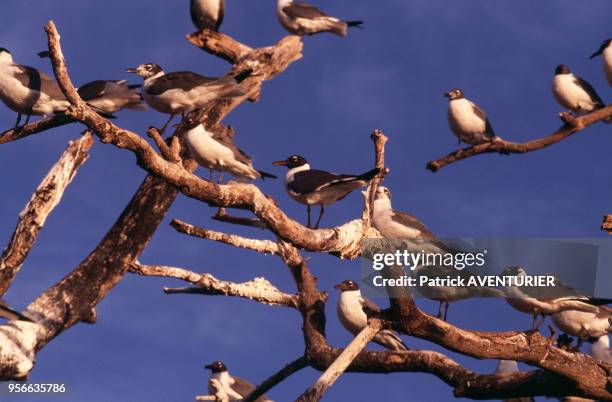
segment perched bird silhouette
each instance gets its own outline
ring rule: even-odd
[[[190,14],[193,23],[198,30],[208,29],[218,31],[223,21],[225,4],[224,0],[190,0]]]
[[[459,145],[464,142],[470,145],[477,145],[493,141],[497,138],[489,120],[485,112],[474,103],[466,98],[461,89],[453,89],[443,95],[449,99],[448,108],[448,121],[451,129],[455,135],[459,140]]]
[[[588,82],[573,74],[566,65],[561,64],[556,68],[552,86],[552,92],[554,97],[561,106],[577,114],[589,113],[595,110],[606,107],[602,99],[595,90]],[[612,122],[612,119],[607,119],[606,122]]]
[[[277,7],[277,16],[282,26],[292,34],[301,36],[312,35],[323,32],[329,32],[343,37],[347,36],[349,27],[360,27],[364,21],[344,21],[338,18],[330,16],[313,6],[309,4],[301,2],[295,2],[291,0],[278,0]]]
[[[215,395],[214,387],[211,387],[210,381],[216,380],[216,386],[220,385],[230,401],[240,401],[257,388],[248,381],[239,377],[231,375],[225,365],[222,361],[216,361],[204,367],[210,370],[211,374],[209,382],[209,395]],[[255,400],[257,402],[274,402],[264,395]]]
[[[603,41],[600,47],[596,52],[592,54],[590,58],[592,59],[598,56],[602,56],[602,62],[605,75],[610,86],[612,86],[612,39],[608,39]]]

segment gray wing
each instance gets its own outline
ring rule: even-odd
[[[421,237],[425,239],[435,239],[435,235],[420,221],[414,216],[410,214],[403,212],[393,210],[392,221],[396,222],[402,225],[414,228],[420,231],[422,235]]]
[[[554,279],[555,286],[528,286],[520,287],[521,292],[530,297],[536,298],[543,301],[551,301],[564,299],[571,300],[580,300],[588,303],[590,299],[575,289],[565,285],[557,278]]]
[[[178,72],[174,72],[168,73],[158,78],[147,88],[147,92],[152,95],[160,95],[171,89],[180,89],[184,91],[188,91],[199,86],[209,84],[220,79],[218,78],[205,77],[189,71],[180,71]]]
[[[378,313],[382,311],[381,310],[379,306],[372,301],[366,298],[362,297],[361,296],[360,302],[366,315],[368,315],[368,312],[374,312]]]
[[[494,131],[491,124],[484,111],[474,103],[472,101],[472,105],[474,113],[481,119],[486,123],[485,133],[484,134],[490,137],[494,137],[495,135]]]
[[[250,166],[252,163],[252,158],[247,154],[236,146],[233,137],[230,136],[224,133],[218,132],[213,132],[213,139],[214,139],[225,146],[231,149],[233,153],[235,158],[240,162]]]
[[[309,4],[305,3],[292,3],[281,10],[290,17],[295,19],[296,18],[315,19],[319,18],[328,17],[328,15],[324,13],[315,7]]]
[[[25,86],[31,89],[44,93],[54,99],[65,99],[65,98],[58,85],[53,79],[40,71],[34,68],[27,66],[19,65],[17,68],[17,72],[13,75],[17,79]]]
[[[598,94],[591,84],[577,76],[574,76],[574,82],[588,93],[592,101],[598,105],[602,107],[605,106],[605,105],[602,99]]]
[[[232,376],[235,381],[231,388],[244,397],[248,395],[257,388],[254,385],[248,381],[240,377]],[[260,396],[255,402],[265,402],[271,400],[265,395]]]
[[[225,0],[220,0],[220,4],[219,7],[220,7],[219,11],[219,15],[216,23],[215,30],[216,31],[218,32],[223,22],[224,18]]]

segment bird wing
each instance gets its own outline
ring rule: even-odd
[[[328,17],[328,15],[323,12],[310,4],[295,2],[283,8],[282,10],[285,14],[291,18],[296,18],[315,19],[319,18]]]
[[[485,132],[489,137],[491,137],[495,136],[495,134],[491,124],[486,114],[479,106],[474,103],[470,101],[474,114],[484,121],[486,125]]]
[[[421,238],[429,240],[435,239],[435,235],[420,221],[414,216],[410,214],[403,212],[394,210],[391,217],[392,221],[397,223],[401,225],[416,229],[421,233]]]
[[[591,98],[592,101],[603,107],[604,106],[604,102],[603,101],[591,84],[577,76],[574,76],[574,82],[588,93]]]
[[[347,175],[340,175],[316,169],[311,169],[296,173],[290,183],[288,183],[288,188],[294,192],[300,194],[307,194],[335,184],[350,181],[357,179],[357,176]]]
[[[156,79],[147,89],[147,93],[154,95],[160,95],[165,92],[172,89],[180,89],[186,91],[188,91],[196,87],[216,81],[218,78],[205,77],[189,71],[181,71],[175,72],[168,73]]]
[[[232,136],[230,136],[223,132],[213,132],[213,139],[214,139],[228,148],[232,150],[234,156],[238,161],[247,165],[252,165],[252,158],[245,152],[237,147],[234,140]]]
[[[28,66],[18,65],[14,76],[17,79],[25,86],[29,88],[46,94],[52,98],[57,99],[65,99],[65,98],[58,85],[51,77],[36,69]]]
[[[86,101],[103,96],[106,92],[106,87],[107,81],[101,80],[97,80],[90,82],[83,85],[78,88],[78,92],[81,98]]]
[[[363,308],[363,310],[368,316],[368,312],[373,312],[377,313],[381,312],[381,310],[379,306],[375,303],[369,299],[362,297],[360,297],[359,301]]]
[[[219,31],[219,29],[223,22],[224,18],[225,0],[221,0],[219,6],[219,13],[217,21],[215,27],[215,31]]]
[[[254,385],[248,381],[240,377],[232,376],[234,382],[231,387],[236,392],[244,397],[248,395],[257,388]],[[270,401],[270,399],[265,395],[260,396],[255,402],[261,402]]]

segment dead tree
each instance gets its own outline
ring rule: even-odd
[[[71,104],[65,115],[29,124],[20,130],[10,130],[0,135],[0,143],[12,141],[68,123],[79,123],[87,128],[83,136],[72,143],[41,185],[24,211],[10,243],[0,259],[1,295],[10,285],[35,241],[37,233],[81,164],[85,162],[93,137],[135,155],[137,165],[149,174],[115,223],[98,245],[73,271],[35,299],[24,312],[36,322],[13,321],[0,327],[0,380],[24,380],[34,367],[37,353],[53,339],[80,322],[95,323],[97,305],[128,272],[140,275],[175,278],[189,283],[186,288],[163,288],[167,294],[193,293],[247,298],[260,303],[295,309],[303,318],[304,353],[273,374],[244,400],[252,401],[300,369],[309,366],[324,372],[314,385],[297,398],[301,401],[317,401],[343,372],[379,373],[402,372],[426,372],[434,375],[453,388],[455,396],[479,399],[497,399],[527,396],[559,396],[574,395],[612,401],[610,382],[611,367],[588,356],[559,349],[551,341],[538,333],[473,331],[460,328],[426,314],[417,307],[409,293],[389,294],[390,308],[370,320],[368,325],[344,350],[330,345],[326,338],[324,308],[328,295],[319,289],[302,251],[325,253],[338,258],[354,259],[361,255],[361,239],[381,237],[370,223],[373,193],[386,174],[384,152],[387,137],[380,131],[373,131],[374,163],[382,172],[365,192],[363,215],[338,227],[312,230],[291,219],[255,185],[234,182],[218,185],[194,175],[195,164],[182,145],[182,132],[180,127],[165,141],[155,129],[146,133],[155,141],[156,149],[139,134],[122,128],[97,114],[79,96],[72,84],[55,25],[50,21],[46,27],[53,70],[63,92]],[[295,292],[283,291],[263,277],[244,283],[235,283],[182,268],[144,264],[139,258],[168,209],[179,193],[220,209],[215,218],[224,222],[263,228],[274,235],[275,241],[255,239],[201,228],[174,219],[172,226],[182,233],[282,258],[295,284]],[[206,127],[218,130],[231,130],[221,125],[223,118],[244,101],[260,99],[263,81],[273,78],[301,58],[302,40],[295,36],[285,37],[273,46],[253,49],[223,34],[206,30],[188,35],[189,42],[231,63],[235,72],[250,68],[254,73],[244,83],[249,93],[239,99],[214,101],[196,115]],[[521,361],[535,368],[531,371],[504,375],[481,374],[469,370],[442,353],[426,350],[414,350],[398,352],[363,350],[380,329],[393,329],[403,334],[431,341],[449,350],[479,359],[504,359]],[[483,152],[528,152],[559,141],[612,114],[612,106],[574,120],[565,115],[565,124],[556,134],[527,144],[497,143],[473,147],[429,164],[433,170],[450,163]],[[228,213],[229,209],[249,211],[253,218],[235,217]],[[226,399],[228,395],[217,395],[218,400]]]

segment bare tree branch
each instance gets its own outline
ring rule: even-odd
[[[143,265],[137,262],[133,262],[130,267],[131,272],[146,276],[165,277],[179,279],[190,283],[198,287],[188,292],[177,292],[172,289],[164,288],[165,293],[196,293],[208,295],[235,296],[254,300],[265,304],[289,307],[297,307],[298,296],[281,292],[281,291],[264,278],[256,278],[252,281],[241,283],[236,283],[219,280],[209,273],[199,274],[185,269],[173,267],[150,265]]]
[[[39,185],[26,206],[20,214],[20,219],[7,246],[0,257],[0,296],[5,294],[37,239],[39,233],[44,225],[47,218],[62,199],[64,192],[75,176],[80,166],[84,164],[89,156],[89,150],[93,144],[93,135],[88,132],[80,138],[69,143],[67,148]]]
[[[231,234],[204,229],[184,222],[175,218],[170,224],[173,228],[182,233],[197,237],[211,240],[234,246],[240,248],[250,249],[265,254],[278,254],[278,246],[275,242],[268,240],[251,239]]]
[[[308,360],[303,356],[289,363],[262,383],[250,394],[244,398],[244,402],[253,402],[263,395],[275,386],[296,372],[308,366]]]
[[[62,126],[71,123],[76,122],[63,114],[59,114],[52,117],[43,119],[33,122],[21,127],[10,129],[0,134],[0,144],[2,144],[18,140],[34,134],[40,133],[49,129]]]
[[[335,382],[344,372],[357,356],[375,336],[379,333],[383,326],[382,321],[375,319],[371,319],[366,327],[359,332],[359,333],[339,355],[336,359],[325,371],[316,382],[297,399],[298,402],[315,402],[320,400],[322,396]]]
[[[583,116],[577,117],[572,116],[567,113],[561,113],[560,116],[565,124],[559,129],[550,135],[523,143],[518,143],[502,140],[492,142],[469,147],[464,149],[453,152],[444,157],[428,162],[427,169],[434,172],[452,163],[477,155],[485,153],[525,153],[539,150],[557,143],[586,128],[596,123],[612,117],[612,105],[611,105]]]
[[[242,217],[230,215],[226,212],[225,208],[219,208],[217,213],[211,217],[213,219],[222,222],[239,225],[258,228],[263,229],[268,229],[268,226],[261,219],[255,218]]]

